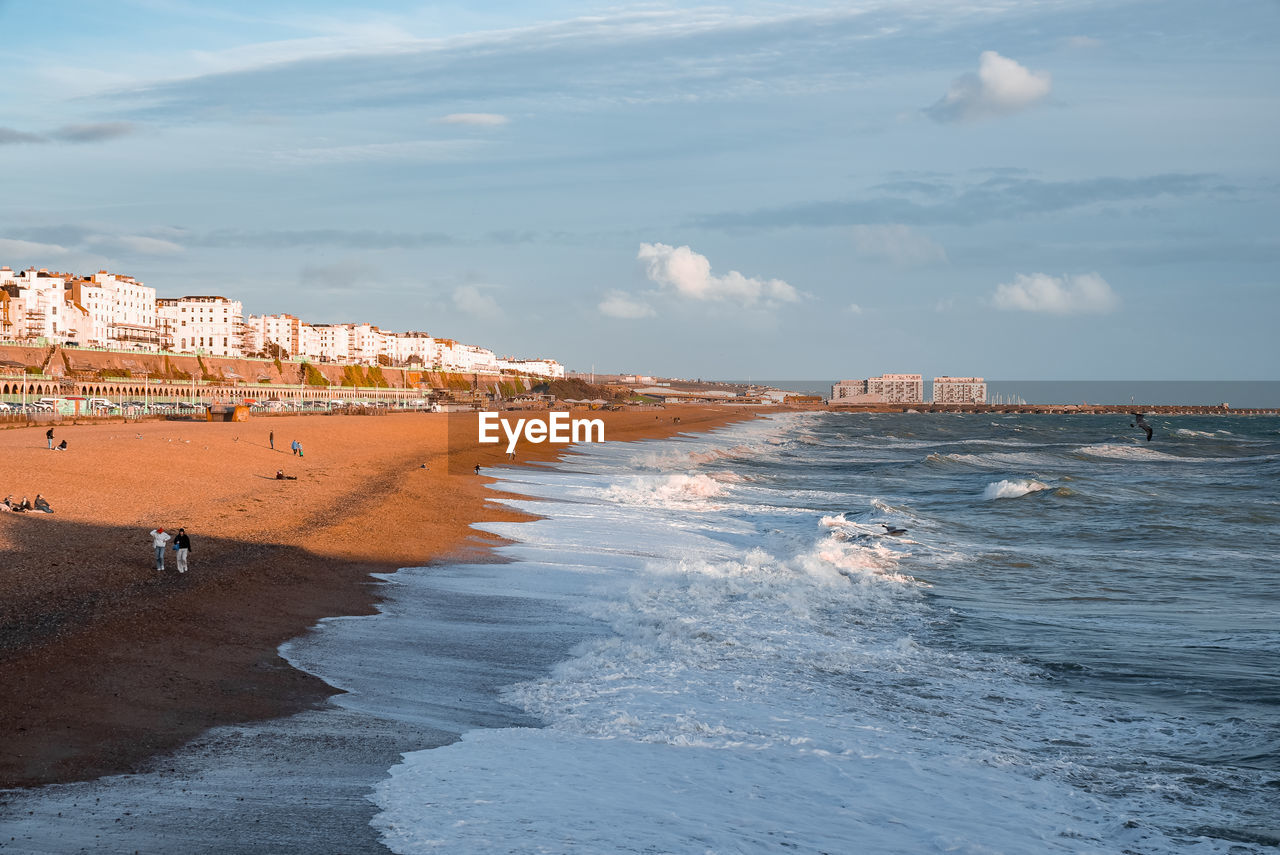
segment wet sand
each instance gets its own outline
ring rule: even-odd
[[[56,437],[69,441],[67,452],[47,451],[43,428],[0,431],[0,492],[48,498],[55,514],[0,514],[0,686],[0,787],[31,786],[136,771],[212,727],[268,719],[316,708],[338,691],[280,659],[276,648],[325,616],[371,614],[378,592],[368,574],[480,555],[495,539],[468,527],[476,520],[519,520],[521,515],[489,501],[473,465],[510,465],[502,449],[477,445],[474,430],[448,430],[441,415],[398,414],[378,416],[297,416],[262,418],[245,423],[154,422],[56,427]],[[658,412],[601,413],[609,442],[709,429],[752,414],[730,408],[675,407]],[[166,574],[156,573],[148,531],[158,525],[172,531],[184,525],[192,538],[191,571],[179,577],[168,553]],[[555,446],[523,446],[518,461],[550,458]],[[291,456],[289,442],[300,440],[305,457]],[[277,468],[298,480],[275,481]]]

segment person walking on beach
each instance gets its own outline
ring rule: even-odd
[[[51,426],[48,430],[46,434],[48,450],[52,450],[53,448],[54,430]]]
[[[269,444],[271,449],[274,450],[274,432],[270,430],[269,435]]]
[[[167,544],[171,539],[171,535],[165,532],[163,528],[152,529],[150,533],[153,539],[153,544],[155,552],[156,570],[163,572],[165,568],[164,563],[164,555]]]
[[[177,535],[174,541],[176,552],[177,569],[180,574],[187,572],[187,565],[190,548],[190,537],[185,533],[185,529],[180,527]]]

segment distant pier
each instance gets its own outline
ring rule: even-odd
[[[803,408],[850,412],[887,413],[959,413],[982,414],[1055,414],[1129,415],[1136,412],[1154,415],[1280,415],[1279,408],[1235,408],[1225,405],[1151,405],[1147,404],[1111,405],[1072,404],[1068,405],[1033,404],[945,404],[923,403],[879,403],[875,404],[829,404]]]

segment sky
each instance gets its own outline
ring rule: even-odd
[[[133,275],[166,297],[213,293],[241,300],[247,314],[289,312],[314,323],[362,321],[480,344],[507,355],[556,358],[572,369],[723,378],[864,377],[893,372],[1013,379],[1280,379],[1280,4],[1270,1],[847,0],[835,4],[505,3],[27,2],[0,0],[0,266]]]

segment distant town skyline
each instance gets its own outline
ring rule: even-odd
[[[679,377],[848,377],[923,370],[996,378],[1277,379],[1280,251],[1280,110],[1277,101],[1279,6],[1254,0],[1217,7],[1180,0],[1016,3],[857,0],[837,4],[491,3],[472,8],[430,3],[0,3],[0,27],[8,36],[0,84],[0,265],[127,274],[170,294],[232,294],[259,312],[364,320],[386,329],[424,329],[506,353],[545,354],[576,370],[631,371]]]

